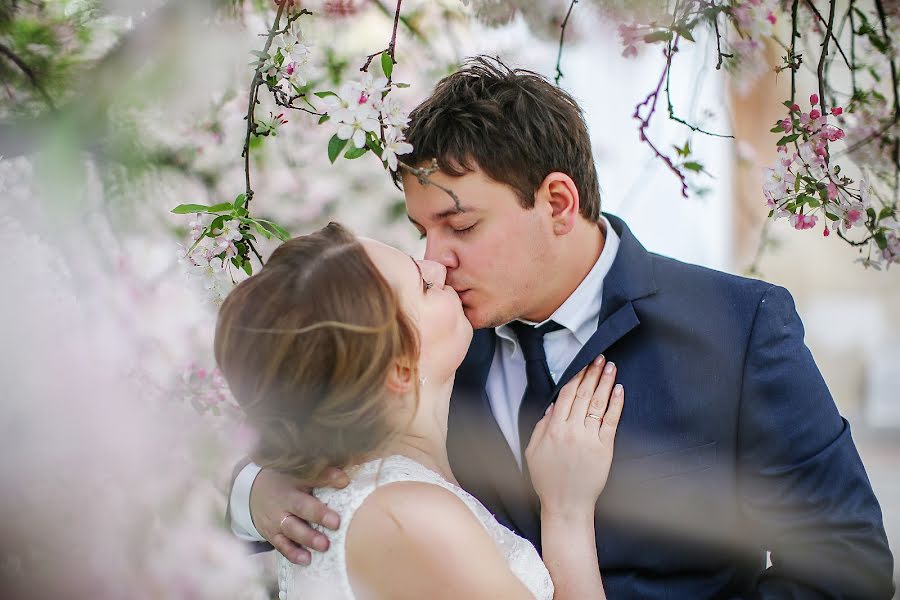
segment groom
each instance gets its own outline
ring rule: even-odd
[[[467,356],[457,374],[450,407],[447,444],[452,467],[461,485],[483,502],[499,520],[540,548],[539,507],[521,456],[535,424],[560,387],[599,353],[616,364],[627,395],[610,479],[598,503],[595,521],[598,555],[609,598],[795,598],[891,598],[893,559],[886,540],[879,506],[850,435],[803,340],[804,332],[789,293],[783,288],[690,265],[647,252],[620,218],[601,213],[599,188],[588,136],[579,107],[567,94],[530,72],[510,70],[497,61],[479,58],[439,83],[433,95],[415,109],[407,135],[416,150],[406,159],[416,166],[439,162],[431,181],[456,192],[460,206],[442,189],[405,174],[402,179],[410,222],[427,238],[426,258],[443,263],[476,332]],[[307,547],[327,551],[327,541],[306,522],[336,527],[338,516],[305,492],[302,482],[248,465],[238,474],[230,500],[234,531],[245,539],[268,540],[296,563],[308,562]],[[535,395],[542,385],[551,395]]]

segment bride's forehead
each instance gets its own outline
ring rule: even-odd
[[[404,270],[415,267],[409,256],[397,249],[381,242],[368,238],[360,238],[360,241],[372,260],[380,269],[387,268],[393,270]]]

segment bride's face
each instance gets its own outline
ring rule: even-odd
[[[472,328],[465,316],[459,296],[450,286],[445,285],[446,269],[442,264],[433,261],[416,260],[397,249],[374,240],[362,238],[361,241],[368,254],[381,273],[397,292],[404,310],[418,326],[420,340],[420,373],[432,380],[442,381],[452,376],[466,354],[472,335]]]

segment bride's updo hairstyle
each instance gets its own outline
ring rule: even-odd
[[[215,336],[215,357],[231,389],[259,436],[253,458],[258,464],[320,483],[325,467],[345,467],[384,443],[394,432],[387,415],[391,409],[385,380],[395,360],[415,368],[419,347],[417,328],[402,309],[397,294],[378,270],[357,238],[340,224],[331,223],[315,233],[291,239],[276,249],[260,272],[240,283],[226,298],[219,312]]]

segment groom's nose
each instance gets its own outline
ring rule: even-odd
[[[445,286],[447,270],[443,264],[428,259],[419,261],[419,265],[426,280],[432,283],[434,287],[441,289]]]
[[[448,245],[437,238],[437,235],[432,235],[427,238],[424,260],[429,261],[433,261],[439,263],[448,269],[454,269],[458,267],[458,259],[455,253]]]

